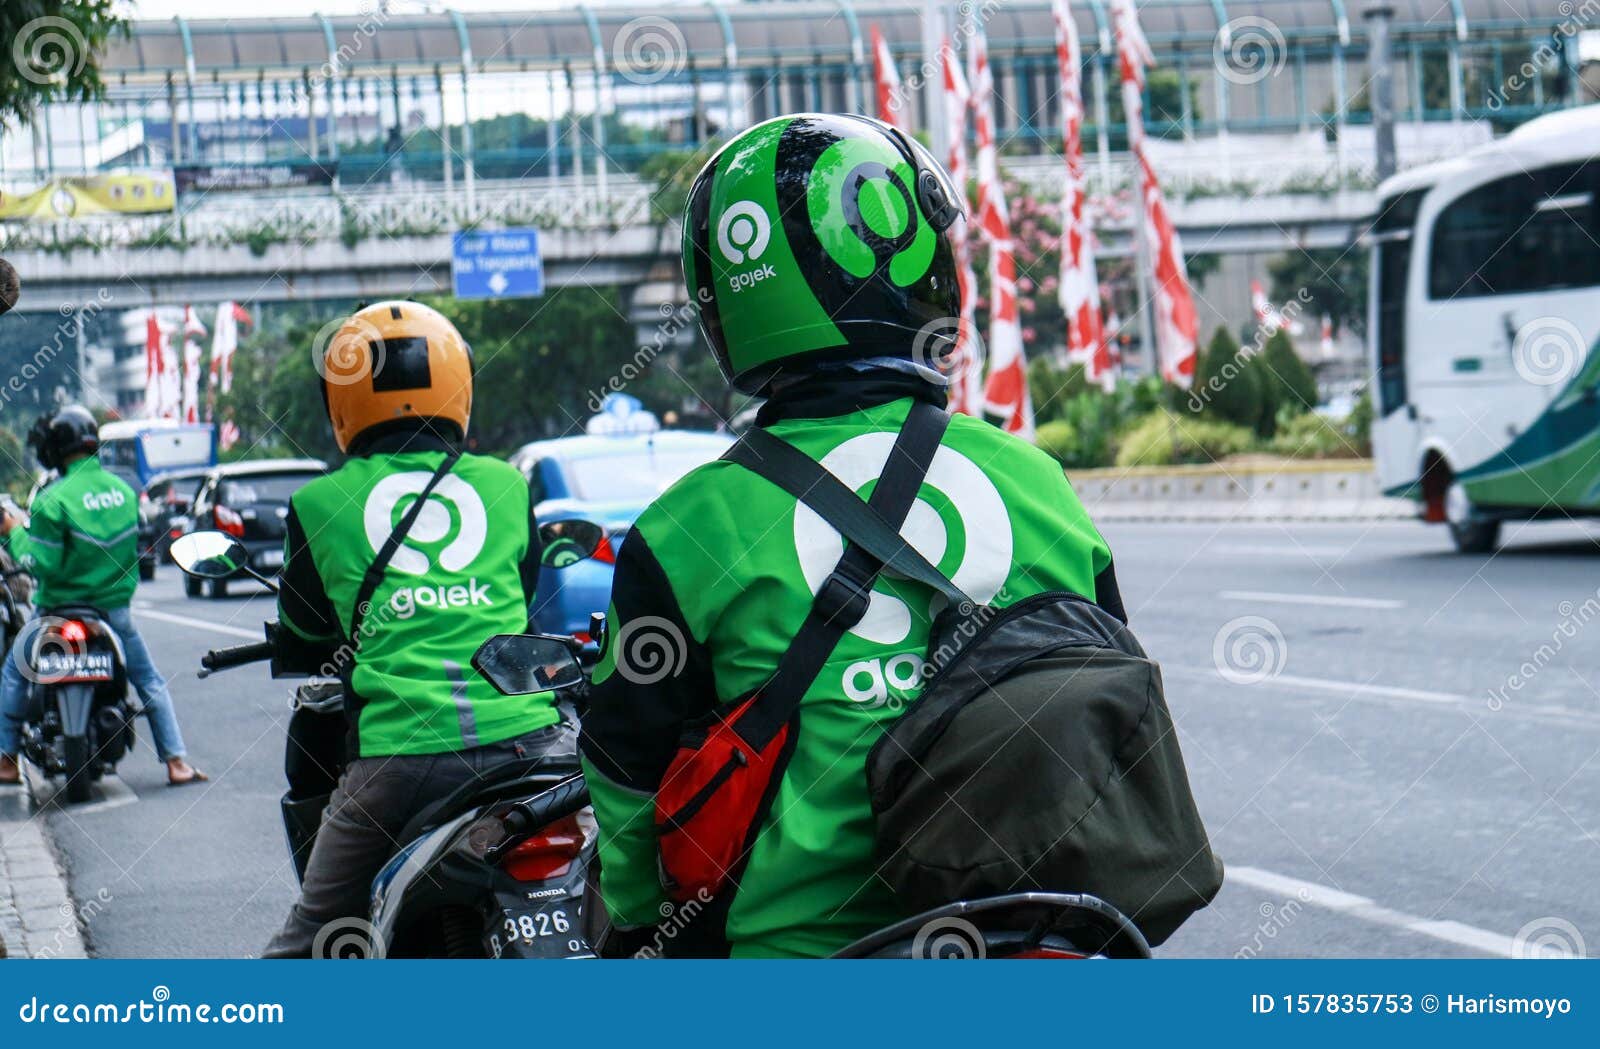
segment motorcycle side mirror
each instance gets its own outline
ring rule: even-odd
[[[538,531],[542,546],[541,564],[554,568],[564,568],[594,555],[606,540],[606,533],[602,526],[590,521],[579,519],[567,519],[540,524]]]
[[[569,689],[583,682],[583,673],[569,638],[539,634],[504,634],[491,637],[480,646],[471,660],[472,667],[501,693],[510,696]]]
[[[247,567],[249,562],[248,551],[241,542],[221,532],[215,531],[201,531],[186,534],[174,540],[170,548],[171,556],[179,568],[187,574],[199,578],[215,579],[226,578]]]

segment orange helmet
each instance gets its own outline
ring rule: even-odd
[[[366,306],[344,321],[322,347],[313,348],[332,429],[341,451],[346,451],[367,430],[401,420],[418,419],[453,423],[464,437],[471,413],[474,366],[470,348],[451,322],[431,307],[399,299]]]

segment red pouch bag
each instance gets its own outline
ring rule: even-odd
[[[668,894],[680,902],[714,897],[726,887],[739,866],[750,834],[759,822],[782,768],[790,726],[784,723],[759,751],[740,735],[736,727],[757,700],[751,699],[712,723],[701,738],[686,737],[670,764],[656,794],[656,825],[660,855]]]

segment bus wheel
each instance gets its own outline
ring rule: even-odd
[[[1454,483],[1450,486],[1446,499],[1447,522],[1453,541],[1459,554],[1479,554],[1492,553],[1497,549],[1501,527],[1501,520],[1479,516],[1460,483]]]

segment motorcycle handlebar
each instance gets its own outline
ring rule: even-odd
[[[273,647],[270,641],[258,642],[209,651],[201,657],[201,665],[207,671],[216,671],[269,659],[272,655]]]

